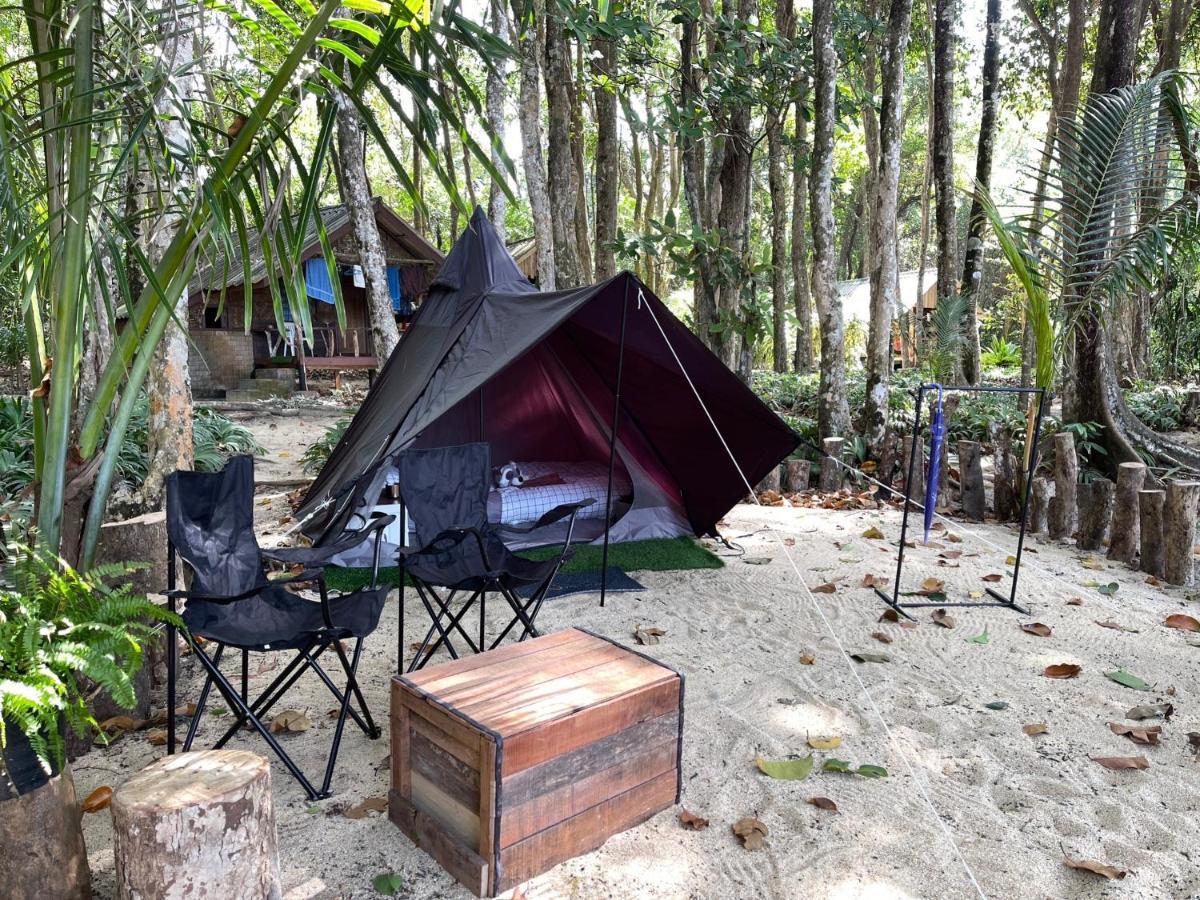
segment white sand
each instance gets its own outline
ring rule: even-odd
[[[712,821],[705,832],[684,831],[671,810],[530,882],[528,898],[971,897],[975,891],[905,764],[913,766],[988,897],[1200,897],[1200,874],[1190,857],[1200,840],[1196,803],[1200,774],[1185,733],[1200,730],[1200,638],[1162,627],[1164,616],[1191,606],[1182,590],[1149,587],[1140,574],[1104,562],[1100,572],[1081,567],[1074,549],[1033,541],[1020,596],[1054,635],[1039,639],[1017,629],[1026,618],[1001,608],[952,610],[958,626],[950,631],[931,624],[927,609],[914,630],[876,623],[883,604],[861,584],[864,574],[892,575],[899,514],[741,507],[728,516],[726,533],[765,566],[730,557],[724,570],[635,574],[647,590],[614,596],[603,611],[591,595],[549,601],[538,622],[546,632],[578,624],[628,643],[637,623],[661,626],[668,633],[650,652],[687,673],[683,806]],[[348,729],[331,800],[311,806],[278,763],[274,773],[285,894],[294,897],[372,897],[371,879],[383,871],[402,873],[407,897],[469,897],[380,813],[352,821],[333,810],[387,792],[387,743]],[[840,749],[815,755],[886,766],[891,776],[880,781],[819,772],[800,782],[773,781],[757,772],[753,758],[805,754],[807,736],[840,735]],[[1005,572],[1005,555],[966,536],[956,568],[937,567],[937,550],[910,550],[909,586],[933,574],[957,597],[984,587],[983,574]],[[81,796],[101,784],[116,784],[160,753],[137,734],[79,760],[74,769]],[[895,738],[890,742],[774,537],[765,527],[796,540],[790,549],[807,584],[837,581],[837,593],[814,595],[846,650],[888,653],[887,664],[855,664]],[[332,731],[330,695],[309,675],[289,704],[313,711],[315,729],[284,740],[314,779]],[[391,603],[363,661],[362,679],[376,718],[387,716],[387,680],[394,664],[396,607]],[[1177,708],[1160,747],[1140,747],[1106,728],[1132,706],[1166,699]],[[106,813],[83,817],[99,897],[112,894],[111,825]],[[1063,867],[1062,850],[1131,870],[1125,881],[1110,882]],[[755,814],[770,828],[765,850],[748,853],[729,832],[732,821]],[[1148,756],[1149,771],[1110,772],[1088,759],[1095,756]],[[1153,692],[1130,691],[1101,673],[1122,667],[1154,684]],[[1060,682],[1042,677],[1044,666],[1061,661],[1083,665],[1079,678]],[[1005,548],[1016,546],[1013,533],[998,526],[973,527]],[[262,687],[281,661],[255,662],[255,685]],[[805,803],[812,796],[831,797],[841,809],[836,816]],[[1088,581],[1120,582],[1116,596],[1102,597]],[[1020,727],[1045,722],[1050,733],[1031,739]],[[210,716],[200,737],[212,740],[223,719]],[[861,538],[870,525],[880,525],[890,541]],[[1095,621],[1115,620],[1138,633],[1101,628]],[[264,746],[249,734],[234,743],[254,750]],[[880,629],[895,639],[887,647],[869,636]],[[966,642],[987,628],[987,646]],[[188,661],[184,680],[194,680],[199,667]],[[1001,712],[984,708],[992,700],[1010,704]],[[802,653],[814,654],[815,665],[800,665]],[[410,623],[419,612],[410,591]]]

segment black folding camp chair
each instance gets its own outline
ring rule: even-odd
[[[505,527],[506,532],[527,533],[563,519],[569,519],[565,541],[552,558],[537,562],[518,557],[505,545],[487,519],[487,499],[491,484],[490,447],[482,442],[442,448],[403,451],[398,458],[400,496],[415,527],[418,549],[399,551],[400,570],[408,576],[432,622],[407,671],[423,667],[441,646],[455,659],[460,657],[454,641],[459,639],[473,653],[498,646],[515,627],[521,625],[520,640],[539,634],[534,624],[546,594],[562,564],[571,556],[570,542],[577,513],[596,501],[590,499],[557,506],[528,527]],[[488,647],[485,629],[486,594],[492,591],[503,595],[514,616]],[[461,621],[477,602],[480,613],[477,640],[467,633]],[[402,669],[405,649],[402,599],[400,617],[398,667]],[[516,591],[532,587],[532,591],[524,601]],[[464,595],[468,597],[456,611],[453,604]]]
[[[348,716],[372,739],[380,735],[355,679],[365,637],[376,628],[389,589],[377,587],[379,541],[388,517],[373,522],[376,552],[370,587],[330,599],[319,568],[311,568],[291,577],[269,580],[253,528],[253,459],[241,455],[217,473],[174,472],[167,480],[168,596],[171,609],[183,598],[187,642],[207,674],[182,747],[189,751],[214,684],[234,715],[230,725],[215,746],[223,747],[246,722],[259,733],[313,800],[328,795],[346,720]],[[266,715],[305,672],[312,670],[327,687],[339,703],[339,712],[321,789],[317,790],[281,746],[265,721]],[[248,697],[249,652],[295,651],[293,658],[258,698]],[[168,753],[175,752],[176,647],[173,627],[168,634]],[[219,667],[226,648],[241,650],[241,685],[238,691]],[[340,689],[319,663],[321,655],[331,649],[336,653],[346,678],[346,688]],[[176,552],[193,575],[187,591],[177,587]],[[308,599],[287,589],[293,585],[316,582],[320,602]],[[354,640],[349,659],[341,641]]]

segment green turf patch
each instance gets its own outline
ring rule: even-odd
[[[671,571],[721,568],[725,564],[720,558],[691,538],[681,537],[611,544],[609,548],[609,565],[618,567],[627,572],[644,571]],[[370,568],[335,568],[327,571],[327,584],[333,591],[346,592],[367,586],[370,579]],[[576,547],[575,556],[560,570],[565,573],[580,573],[599,570],[602,563],[603,547],[589,544]],[[559,550],[555,547],[543,547],[522,551],[519,555],[532,560],[543,560],[553,557]],[[380,584],[399,585],[399,570],[395,566],[380,569]]]

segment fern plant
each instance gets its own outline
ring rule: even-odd
[[[64,742],[59,722],[64,721],[79,734],[97,725],[87,706],[79,681],[81,676],[108,692],[117,704],[130,709],[137,703],[132,678],[143,662],[142,647],[162,622],[183,623],[168,611],[131,592],[126,576],[139,566],[127,564],[94,567],[86,576],[77,572],[61,560],[40,550],[19,546],[11,549],[0,572],[0,747],[7,747],[12,727],[25,735],[47,774],[60,768],[64,758]]]
[[[314,475],[319,473],[333,451],[344,435],[350,424],[350,419],[342,419],[329,428],[320,438],[307,448],[301,458],[302,467],[306,474]]]
[[[929,381],[944,383],[952,382],[965,340],[964,323],[969,299],[964,295],[955,295],[940,301],[931,316],[930,324],[931,338],[931,348],[926,355],[925,366]]]

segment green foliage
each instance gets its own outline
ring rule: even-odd
[[[1010,369],[1020,367],[1022,359],[1021,349],[1018,344],[996,336],[981,354],[981,362],[984,368],[993,368]]]
[[[1107,451],[1100,441],[1104,426],[1096,422],[1076,422],[1062,424],[1058,430],[1074,434],[1076,452],[1081,469],[1093,469],[1097,466],[1099,456],[1107,455]]]
[[[930,319],[931,344],[927,350],[923,364],[929,378],[933,382],[952,382],[961,357],[965,340],[964,321],[968,306],[968,297],[964,295],[954,295],[939,302]]]
[[[350,419],[342,419],[327,429],[321,437],[306,449],[301,458],[303,470],[306,474],[315,475],[320,471],[331,454],[344,435],[350,424]]]
[[[1184,426],[1185,416],[1186,393],[1181,389],[1167,385],[1155,385],[1140,383],[1125,395],[1128,407],[1141,422],[1157,432],[1179,431]]]
[[[182,622],[162,608],[133,593],[123,580],[138,566],[128,565],[96,567],[85,577],[55,557],[26,547],[7,549],[5,563],[0,570],[0,744],[7,744],[10,726],[24,733],[47,771],[62,765],[64,749],[59,720],[64,720],[79,734],[96,724],[86,704],[79,678],[95,683],[123,707],[132,708],[136,701],[132,678],[142,664],[142,647],[156,632],[155,622]]]

